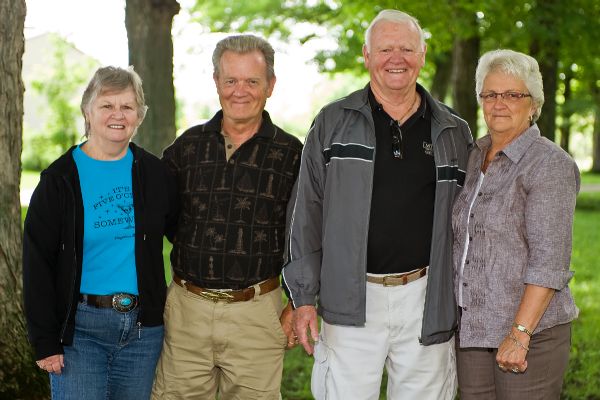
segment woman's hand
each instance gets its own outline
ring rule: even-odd
[[[498,349],[496,359],[499,368],[505,372],[520,373],[524,372],[527,368],[527,362],[526,358],[529,348],[528,348],[530,339],[528,335],[521,332],[518,333],[521,335],[516,335],[513,328],[503,340]]]
[[[37,361],[36,360],[36,364],[42,369],[50,373],[61,374],[62,370],[64,367],[64,354],[56,354]]]

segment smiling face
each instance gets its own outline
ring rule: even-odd
[[[219,97],[225,120],[235,123],[251,123],[260,121],[267,99],[271,96],[275,82],[275,77],[269,80],[267,76],[267,66],[263,54],[258,50],[247,53],[238,53],[228,50],[223,53],[220,62],[219,72],[213,76]]]
[[[408,22],[404,23],[399,23],[382,20],[373,26],[371,33],[369,46],[363,46],[363,54],[366,68],[369,70],[372,88],[374,92],[389,96],[399,92],[405,93],[414,89],[420,71],[425,61],[426,48],[422,47],[418,30],[415,26]]]
[[[508,139],[518,136],[528,128],[531,116],[536,111],[531,97],[525,97],[511,101],[502,99],[498,96],[495,101],[487,102],[482,102],[483,113],[486,124],[491,134],[501,135]],[[529,93],[525,83],[520,79],[508,74],[498,71],[488,73],[484,80],[481,92],[486,93],[490,92],[501,93],[508,92]]]
[[[90,104],[85,114],[90,127],[89,132],[89,141],[101,144],[127,144],[135,132],[140,122],[135,94],[131,87],[123,91],[107,91],[99,94]]]

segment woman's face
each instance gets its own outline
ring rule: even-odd
[[[530,125],[530,120],[535,111],[535,108],[531,97],[525,97],[519,98],[507,96],[503,99],[500,95],[488,100],[482,99],[482,105],[484,118],[490,133],[509,136],[517,136],[527,129]],[[484,80],[481,94],[515,92],[529,95],[527,88],[522,80],[511,75],[501,72],[490,72]]]
[[[98,95],[90,105],[89,109],[86,113],[86,117],[90,125],[89,139],[118,143],[128,143],[139,124],[138,107],[135,94],[131,87],[123,91],[110,91]]]

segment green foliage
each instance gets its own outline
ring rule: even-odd
[[[600,336],[600,304],[597,300],[600,296],[600,277],[597,272],[600,268],[600,260],[598,246],[600,239],[600,192],[579,194],[573,240],[574,244],[571,264],[575,274],[570,286],[580,312],[578,319],[574,321],[572,332],[572,345],[570,362],[565,381],[561,398],[566,399],[600,399],[600,388],[597,384],[600,380],[600,349],[597,343]],[[583,200],[584,207],[579,207]],[[588,206],[594,204],[593,208]]]
[[[456,39],[479,37],[482,52],[498,48],[510,48],[535,55],[542,62],[546,54],[558,49],[559,65],[559,80],[565,80],[567,70],[574,69],[571,97],[567,103],[562,102],[560,97],[564,91],[564,84],[557,87],[558,115],[562,115],[562,106],[584,117],[600,106],[600,56],[596,48],[600,40],[600,29],[592,29],[600,19],[600,2],[596,0],[575,0],[567,2],[556,0],[541,1],[519,0],[474,0],[403,2],[388,0],[321,0],[309,1],[291,0],[283,2],[272,0],[245,1],[241,0],[216,0],[208,2],[198,0],[190,10],[194,19],[213,31],[228,32],[257,32],[272,38],[314,45],[320,49],[314,58],[323,72],[349,72],[359,75],[364,75],[361,50],[367,25],[381,9],[390,8],[401,9],[418,18],[428,37],[427,61],[419,79],[428,88],[439,68],[453,68],[439,62],[451,52]],[[593,125],[593,118],[575,118],[589,128]],[[542,114],[549,115],[551,103],[547,93],[547,103]],[[588,155],[590,149],[586,146],[584,152]],[[477,22],[474,26],[471,22],[474,17]],[[549,83],[551,77],[543,77]]]
[[[81,97],[82,88],[97,66],[97,62],[88,60],[77,64],[69,61],[68,53],[73,50],[72,46],[64,40],[57,37],[53,39],[52,44],[54,49],[53,60],[46,74],[42,75],[31,83],[33,90],[44,98],[49,109],[45,110],[46,121],[42,132],[29,132],[24,137],[24,142],[22,159],[23,167],[34,170],[43,168],[78,141],[83,132],[77,127],[78,118],[80,114],[79,104]]]

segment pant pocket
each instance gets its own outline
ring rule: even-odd
[[[322,339],[315,343],[313,358],[314,356],[314,361],[311,380],[311,391],[315,399],[316,400],[327,400],[327,377],[329,373],[329,349]]]

